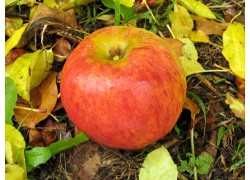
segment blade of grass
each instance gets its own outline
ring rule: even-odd
[[[120,24],[120,0],[115,0],[115,16],[114,25],[117,26]]]
[[[201,98],[194,93],[190,91],[187,92],[187,93],[189,97],[193,98],[196,102],[198,102],[199,105],[203,113],[204,125],[203,138],[205,137],[206,127],[206,109],[204,104]]]

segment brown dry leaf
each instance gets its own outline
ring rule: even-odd
[[[32,130],[29,130],[29,145],[36,147],[42,147],[47,146],[54,142],[56,138],[56,134],[54,132],[41,130],[34,129],[30,129]]]
[[[182,54],[182,48],[184,45],[184,43],[179,40],[171,38],[168,38],[164,37],[164,39],[167,43],[171,45],[172,48],[178,57],[182,56],[183,52]]]
[[[227,28],[229,24],[229,23],[224,22],[220,23],[214,20],[208,20],[208,19],[193,15],[191,15],[193,20],[196,22],[196,29],[199,30],[203,31],[206,35],[216,34],[217,35],[222,36],[223,33]]]
[[[20,123],[24,121],[24,123],[28,122],[32,122],[36,125],[37,124],[41,121],[47,118],[50,113],[51,113],[55,106],[57,101],[58,91],[56,81],[57,72],[51,72],[47,77],[41,84],[38,88],[39,93],[40,91],[41,97],[41,104],[36,108],[39,109],[45,109],[48,111],[45,113],[36,112],[28,110],[16,109],[14,110],[15,114],[15,120]],[[17,106],[28,107],[26,108],[31,108],[31,106],[23,103],[24,102],[19,102],[18,104],[17,102]],[[35,97],[31,97],[31,99],[33,98],[37,98]]]
[[[186,109],[190,111],[191,112],[192,126],[193,127],[196,115],[200,112],[200,109],[190,98],[186,97],[184,104],[183,110],[184,109]]]
[[[84,143],[75,147],[72,153],[73,153],[71,157],[73,175],[73,179],[81,179],[84,177],[83,174],[87,176],[89,177],[86,179],[91,179],[94,177],[98,170],[101,166],[101,158],[100,153],[98,150],[99,145],[92,143]]]
[[[33,37],[38,29],[42,29],[46,25],[54,27],[58,30],[57,31],[61,29],[65,29],[66,27],[77,28],[77,25],[74,8],[67,11],[63,11],[63,10],[49,8],[48,6],[43,3],[40,3],[37,8],[31,20],[18,45],[18,47],[22,47],[27,44],[29,40]]]
[[[54,61],[62,62],[62,61],[66,60],[66,59],[71,52],[72,48],[71,49],[71,45],[68,40],[62,39],[57,39],[56,42],[56,44],[53,49],[54,55]]]
[[[236,81],[235,82],[240,91],[244,96],[245,94],[245,80],[237,76],[236,77]]]
[[[19,48],[15,49],[13,49],[8,52],[8,53],[5,57],[5,65],[8,65],[12,63],[19,57],[26,53],[27,51],[23,49]]]

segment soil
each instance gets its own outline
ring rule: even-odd
[[[139,151],[127,151],[110,149],[89,140],[89,141],[67,150],[53,157],[45,164],[34,170],[28,174],[29,179],[61,179],[91,179],[95,180],[124,179],[138,179],[139,171],[144,160],[149,152],[162,146],[166,147],[177,166],[181,165],[178,156],[183,160],[187,160],[187,154],[191,152],[191,145],[190,141],[191,135],[190,131],[194,126],[195,138],[195,145],[196,156],[206,152],[211,154],[214,160],[208,173],[204,175],[199,175],[197,179],[244,179],[245,175],[245,165],[244,163],[230,171],[229,168],[245,156],[244,151],[234,159],[232,158],[239,149],[239,144],[244,148],[245,138],[245,126],[243,121],[235,116],[229,107],[225,102],[225,94],[229,92],[236,97],[241,92],[236,82],[236,77],[230,73],[216,73],[206,73],[194,75],[188,78],[188,91],[197,95],[202,101],[206,110],[206,127],[205,125],[202,111],[197,114],[194,122],[192,122],[191,111],[187,109],[184,109],[177,123],[180,133],[174,129],[166,136],[147,148]],[[198,62],[206,69],[215,69],[219,67],[229,68],[228,62],[226,61],[221,52],[221,48],[205,43],[195,43],[199,57]],[[244,19],[244,1],[223,1],[203,0],[209,7],[225,18],[230,18],[225,12],[230,9],[234,9],[236,14],[241,10],[243,14],[236,20],[242,22]],[[82,7],[84,13],[76,19],[77,21],[88,34],[112,22],[95,21],[87,22],[89,20],[87,12],[94,6],[98,7],[98,11],[104,8],[99,0]],[[53,141],[61,136],[70,137],[74,136],[76,130],[69,120],[65,119],[61,123],[65,125],[61,131],[52,131]],[[222,138],[220,145],[217,147],[217,138],[221,127],[227,128],[233,126]],[[48,33],[44,33],[45,44],[54,44],[56,40],[55,35]],[[64,116],[65,112],[59,101],[56,108],[53,112],[55,116]],[[179,172],[178,179],[193,179],[193,177],[187,172]],[[53,71],[60,71],[63,66],[64,62],[56,61],[53,65]],[[211,35],[210,37],[211,41],[216,42],[221,41],[221,36]],[[54,119],[50,117],[44,120],[51,123],[56,123]],[[170,35],[166,27],[161,33],[165,35]],[[78,43],[78,41],[70,41],[73,49]],[[147,21],[138,23],[142,26],[146,23],[146,28],[150,27]],[[37,129],[44,127],[45,122],[36,125]],[[190,97],[198,106],[199,104],[194,98]],[[26,12],[26,6],[23,11]],[[24,134],[28,133],[24,131]]]

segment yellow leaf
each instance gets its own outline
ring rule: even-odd
[[[210,19],[216,19],[216,18],[212,11],[205,5],[200,1],[198,0],[177,0],[177,2],[186,8],[191,12],[201,17],[204,17]]]
[[[132,7],[134,4],[135,0],[120,0],[120,4],[121,4],[127,7]]]
[[[197,73],[205,72],[206,70],[197,62],[198,58],[198,54],[196,49],[194,45],[190,39],[186,38],[182,38],[178,40],[182,41],[181,42],[185,43],[185,44],[182,49],[183,56],[180,57],[181,61],[182,61],[182,65],[186,75],[187,76]]]
[[[177,180],[178,172],[177,167],[173,160],[168,151],[165,147],[161,146],[161,147],[155,150],[154,150],[148,154],[143,163],[142,167],[139,172],[139,180],[154,180],[152,179],[161,180],[167,180],[165,179],[173,180]]]
[[[191,60],[196,61],[198,60],[198,53],[194,45],[190,39],[186,38],[180,38],[182,39],[178,39],[185,44],[182,49],[183,56],[184,56]]]
[[[5,43],[5,56],[7,55],[10,50],[17,46],[24,32],[25,31],[28,24],[24,24],[21,28],[14,32],[14,33]]]
[[[203,31],[199,30],[195,31],[193,31],[189,34],[189,38],[192,42],[197,43],[199,42],[202,43],[200,42],[204,43],[208,43],[210,42],[209,38]]]
[[[189,76],[193,74],[204,72],[206,72],[206,71],[201,65],[199,62],[192,60],[189,59],[184,56],[180,57],[181,61],[182,59],[182,64],[184,71],[187,77],[188,76]]]
[[[41,104],[36,108],[41,109],[45,109],[48,111],[45,113],[43,113],[25,110],[19,109],[14,109],[15,115],[15,121],[19,122],[28,123],[32,122],[35,125],[39,123],[41,121],[47,118],[54,108],[56,104],[58,95],[58,91],[56,82],[57,72],[52,72],[54,73],[50,73],[47,77],[37,88],[38,93],[40,93],[39,95],[37,94],[31,96],[31,101],[35,98],[40,95],[41,97]],[[17,106],[27,107],[28,108],[33,108],[29,105],[25,104],[21,102],[17,102]]]
[[[222,53],[226,59],[229,63],[230,69],[238,76],[244,79],[245,79],[245,32],[242,24],[235,22],[233,22],[233,23],[229,25],[225,32],[224,31],[222,39],[223,41],[223,48]]]
[[[26,179],[26,167],[24,151],[25,147],[25,143],[24,139],[22,135],[16,128],[11,125],[5,124],[5,140],[6,144],[5,149],[5,155],[7,164],[5,166],[5,173],[6,177],[7,177],[11,180],[19,177],[19,179]]]
[[[25,175],[26,173],[24,169],[18,165],[14,164],[5,164],[5,180],[26,180],[26,175]]]
[[[230,108],[235,115],[237,117],[243,119],[245,118],[245,106],[240,100],[235,98],[228,93],[227,92],[226,97],[225,103],[229,105],[230,107]]]
[[[51,69],[54,55],[52,49],[49,50],[38,50],[32,53],[27,53],[21,56],[11,65],[8,65],[13,67],[5,69],[9,71],[5,73],[14,81],[17,86],[17,90],[19,95],[24,99],[28,101],[30,100],[30,96],[29,94],[30,90],[36,87],[45,79],[48,74],[50,69]]]
[[[23,5],[24,4],[30,7],[34,5],[36,2],[36,0],[17,0],[19,1],[15,0],[5,0],[5,7],[11,5]]]
[[[174,34],[176,39],[181,38],[188,37],[188,36],[191,32],[193,28],[193,21],[190,14],[189,13],[185,8],[179,5],[175,4],[174,8],[174,12],[170,14],[169,13],[169,17],[171,22],[171,28]]]

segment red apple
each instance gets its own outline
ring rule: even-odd
[[[186,81],[183,69],[180,61],[171,48],[171,44],[167,44],[163,39],[150,32],[140,28],[121,26],[113,26],[100,29],[91,34],[80,43],[73,51],[68,58],[62,70],[61,83],[61,96],[62,102],[70,120],[81,130],[87,134],[93,141],[111,148],[134,150],[140,149],[158,140],[168,133],[174,126],[182,110],[186,92]]]

